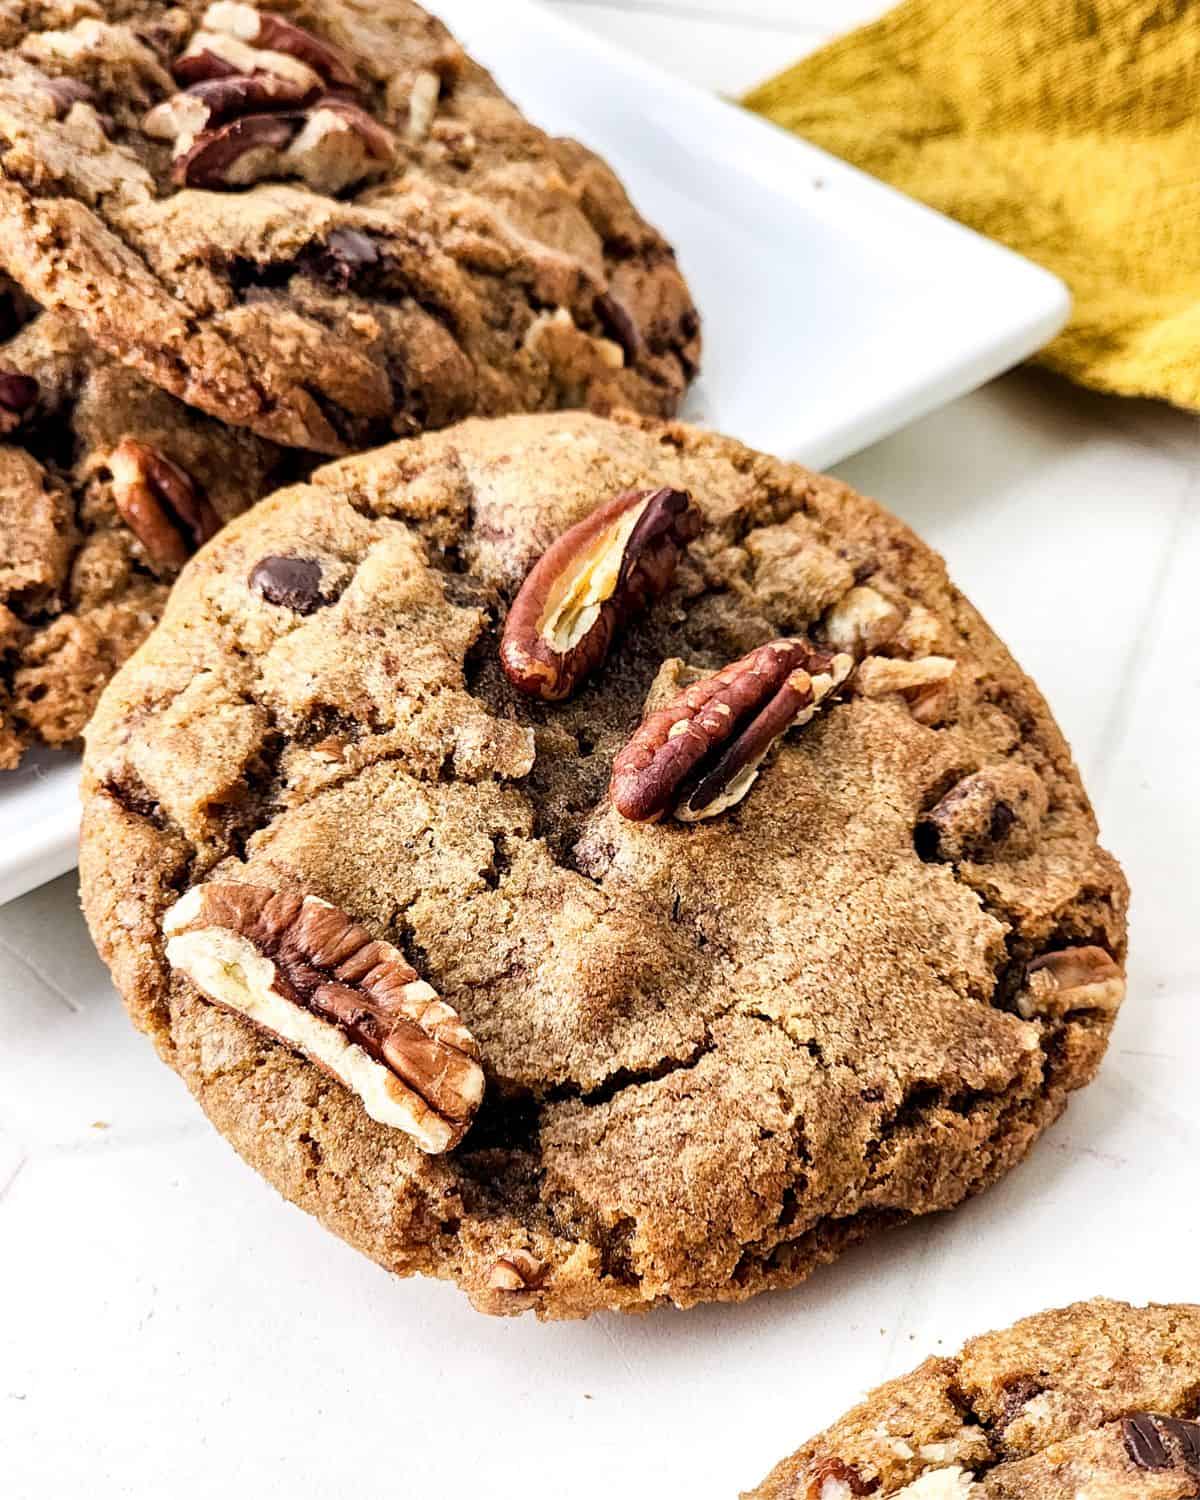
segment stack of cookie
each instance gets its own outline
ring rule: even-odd
[[[1,758],[87,735],[81,889],[91,931],[131,1011],[222,1133],[279,1190],[390,1270],[453,1278],[483,1311],[561,1317],[746,1297],[797,1282],[850,1245],[915,1215],[951,1207],[1009,1171],[1098,1067],[1124,990],[1126,890],[1047,705],[925,545],[895,518],[841,484],[669,420],[698,365],[700,324],[671,251],[596,157],[529,124],[434,20],[406,0],[295,0],[264,11],[235,0],[27,0],[0,8],[0,252],[7,328],[0,353]],[[1003,1475],[1036,1447],[993,1444],[995,1380],[986,1407],[960,1401],[961,1372],[939,1366],[901,1396],[915,1414],[885,1453],[858,1418],[769,1481],[764,1496],[1010,1494]],[[1125,1404],[1075,1426],[1127,1420],[1125,1449],[1096,1438],[1096,1475],[1183,1473],[1185,1395],[1130,1381]],[[1048,1377],[1020,1399],[1027,1425],[1058,1389]]]
[[[180,4],[35,0],[0,7],[0,264],[11,278],[0,283],[0,767],[12,768],[28,745],[77,740],[103,682],[148,632],[183,561],[224,522],[318,460],[466,417],[577,406],[673,415],[699,356],[699,322],[669,245],[637,215],[616,178],[592,153],[531,126],[437,21],[406,0],[317,0],[260,11],[237,0]]]

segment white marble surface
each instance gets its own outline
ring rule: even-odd
[[[946,553],[956,576],[1044,688],[1077,752],[1110,845],[1123,859],[1135,890],[1129,996],[1103,1073],[1013,1177],[953,1215],[916,1225],[851,1254],[803,1288],[747,1305],[551,1327],[480,1319],[451,1288],[389,1279],[271,1194],[201,1120],[184,1091],[128,1026],[79,921],[71,876],[0,910],[0,1492],[14,1500],[127,1497],[419,1496],[594,1500],[616,1493],[728,1498],[872,1384],[977,1331],[1051,1304],[1100,1292],[1142,1300],[1195,1299],[1196,1163],[1200,1119],[1191,1063],[1200,978],[1196,859],[1200,846],[1200,643],[1195,598],[1200,568],[1200,426],[1176,412],[1091,397],[1036,372],[1019,372],[946,409],[841,466],[849,481],[883,498]],[[733,91],[802,50],[850,10],[829,0],[628,0],[622,5],[560,0],[580,20],[714,87]]]

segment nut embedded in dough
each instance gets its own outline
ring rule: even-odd
[[[237,883],[210,883],[194,887],[169,910],[163,922],[168,963],[212,1000],[298,1048],[356,1094],[373,1120],[408,1133],[427,1154],[451,1150],[464,1136],[483,1098],[484,1082],[477,1044],[457,1015],[413,969],[397,948],[372,936],[337,908],[314,897]]]
[[[550,702],[566,698],[603,664],[617,631],[668,589],[685,547],[700,533],[702,519],[685,491],[663,488],[653,491],[631,491],[616,497],[560,536],[529,573],[510,610],[501,642],[500,660],[508,680],[523,694]]]
[[[771,641],[713,675],[692,684],[664,708],[649,715],[614,762],[611,786],[612,803],[622,816],[633,821],[655,821],[670,810],[685,823],[713,817],[744,799],[757,777],[760,765],[775,742],[788,730],[808,722],[833,691],[847,679],[854,663],[848,654],[823,652],[803,638]]]
[[[121,516],[143,545],[153,565],[168,573],[180,569],[194,550],[216,535],[221,521],[195,482],[182,468],[152,446],[126,436],[109,457],[114,503]]]
[[[529,1292],[537,1289],[545,1279],[547,1268],[544,1262],[526,1250],[513,1249],[500,1256],[493,1265],[488,1277],[488,1288],[494,1291],[513,1293]]]
[[[1125,978],[1115,961],[1105,950],[1096,946],[1079,946],[1045,954],[1033,960],[1027,967],[1025,985],[1017,997],[1017,1011],[1027,1020],[1039,1016],[1063,1017],[1069,1013],[1084,1010],[1115,1012],[1124,998]]]

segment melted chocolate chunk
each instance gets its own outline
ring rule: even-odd
[[[329,603],[320,590],[322,571],[319,563],[310,559],[284,556],[269,556],[262,559],[254,566],[249,578],[249,586],[270,603],[307,616]]]
[[[1149,1471],[1182,1467],[1200,1479],[1200,1423],[1142,1412],[1132,1414],[1122,1421],[1124,1444],[1131,1461],[1136,1467]]]

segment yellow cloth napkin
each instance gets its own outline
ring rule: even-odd
[[[835,42],[754,91],[745,102],[751,108],[932,206],[1023,253],[1063,277],[1074,295],[1070,326],[1039,356],[1048,365],[1099,390],[1160,398],[1200,410],[1200,0],[908,0],[880,20]]]

